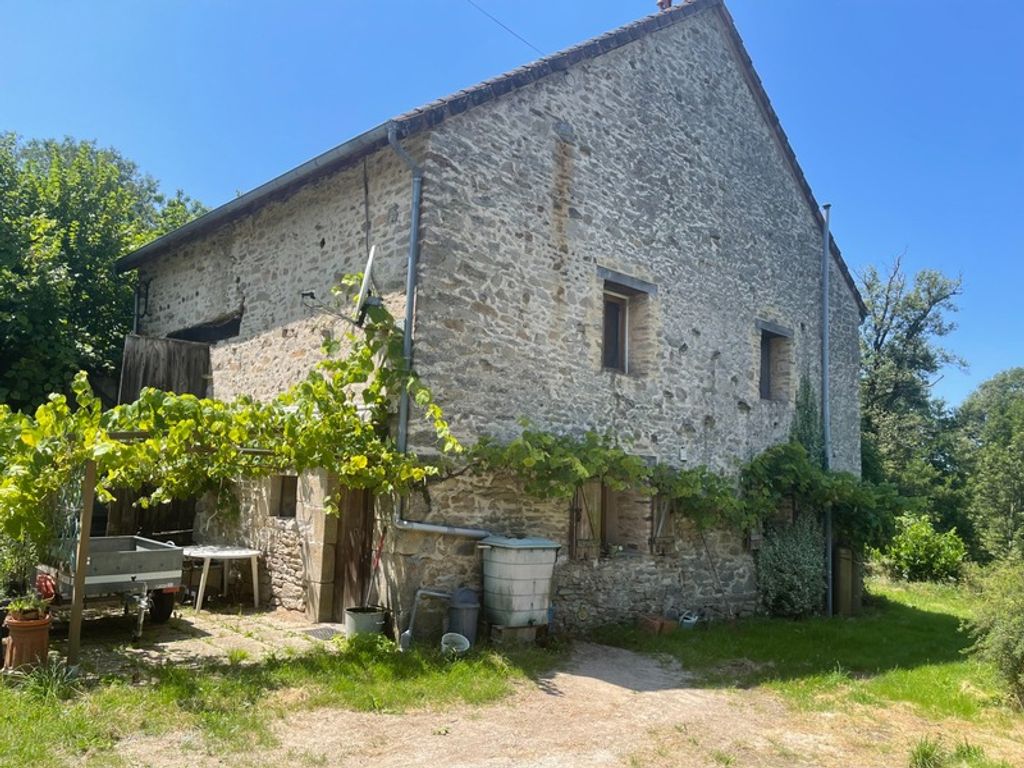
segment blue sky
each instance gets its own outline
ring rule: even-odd
[[[263,0],[37,2],[0,0],[0,130],[13,130],[27,137],[76,136],[116,147],[172,190],[179,187],[210,205],[218,205],[395,114],[536,58],[536,53],[463,0],[267,2]],[[907,269],[935,268],[965,279],[958,328],[948,344],[971,364],[969,374],[949,370],[934,388],[954,404],[982,380],[1009,366],[1024,365],[1024,236],[1018,223],[1024,203],[1024,4],[1013,0],[977,0],[971,3],[916,0],[730,0],[730,9],[818,199],[833,202],[833,232],[854,272],[903,252]],[[654,11],[654,0],[474,0],[547,54]]]

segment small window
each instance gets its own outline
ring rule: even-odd
[[[296,517],[297,495],[298,490],[297,475],[282,475],[275,478],[274,487],[271,499],[271,515],[281,518],[292,518]]]
[[[784,401],[789,400],[792,335],[787,329],[768,323],[758,323],[760,335],[760,360],[759,393],[762,400]]]
[[[628,350],[629,298],[606,289],[604,293],[604,311],[603,368],[627,372]]]
[[[601,367],[606,370],[637,375],[644,373],[645,366],[653,360],[655,340],[652,299],[656,295],[657,287],[643,280],[598,266],[598,277],[603,281],[602,304],[602,334]]]
[[[585,560],[614,555],[637,554],[649,551],[652,510],[649,496],[643,493],[612,490],[596,479],[581,484],[573,498],[570,513],[570,552],[573,559]]]

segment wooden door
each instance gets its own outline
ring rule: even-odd
[[[374,541],[372,494],[362,490],[344,490],[342,494],[335,561],[334,598],[333,616],[335,621],[343,621],[345,608],[362,606],[369,581]]]
[[[136,401],[143,387],[152,387],[181,394],[190,393],[202,397],[206,395],[207,385],[211,372],[209,345],[205,344],[164,338],[144,337],[132,334],[126,337],[123,356],[119,393],[119,403]]]

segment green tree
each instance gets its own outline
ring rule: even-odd
[[[861,330],[862,370],[861,386],[863,463],[866,479],[895,483],[902,495],[916,498],[921,509],[928,512],[941,531],[956,527],[961,535],[972,542],[971,524],[966,515],[966,476],[954,421],[944,402],[933,395],[931,389],[945,365],[964,366],[964,361],[941,345],[941,340],[956,328],[949,316],[957,311],[956,299],[962,292],[961,280],[950,278],[935,270],[920,270],[910,282],[898,257],[884,275],[871,266],[863,275],[860,288],[869,311]]]
[[[157,182],[114,150],[71,139],[22,141],[12,133],[0,134],[0,400],[17,409],[32,409],[53,392],[66,392],[76,371],[84,368],[102,390],[105,381],[109,392],[119,364],[123,337],[132,325],[132,283],[130,277],[114,273],[114,260],[206,210],[181,192],[168,199],[159,193]]]
[[[961,437],[967,448],[965,454],[969,456],[971,521],[978,532],[981,545],[988,556],[999,557],[1013,553],[1024,554],[1024,368],[1015,368],[1001,373],[984,383],[964,402],[957,414]]]

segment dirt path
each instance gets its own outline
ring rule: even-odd
[[[386,715],[330,710],[302,711],[278,723],[274,731],[281,744],[262,753],[209,758],[196,750],[194,735],[161,738],[160,750],[149,739],[123,743],[120,752],[128,764],[158,766],[363,766],[412,768],[443,765],[447,768],[559,768],[599,766],[871,766],[905,766],[909,749],[920,735],[941,733],[952,744],[961,736],[956,722],[938,726],[895,707],[837,713],[795,713],[776,697],[761,691],[723,690],[694,687],[677,664],[609,647],[580,643],[569,666],[499,704],[437,712]],[[983,745],[990,755],[1024,766],[1023,734],[970,733],[971,741]]]

